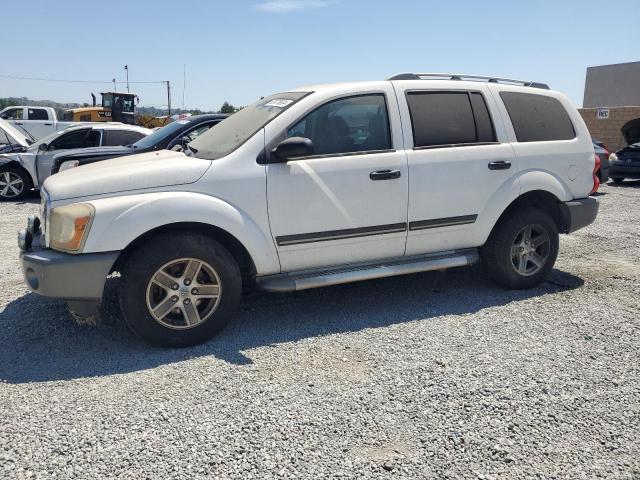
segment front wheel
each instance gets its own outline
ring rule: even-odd
[[[208,236],[195,233],[167,233],[152,238],[129,256],[122,272],[122,280],[119,298],[122,313],[130,329],[147,342],[160,346],[179,347],[194,345],[210,339],[228,323],[240,299],[242,284],[239,268],[232,255],[220,244]]]
[[[484,266],[489,275],[496,283],[507,288],[516,289],[531,288],[546,278],[550,272],[556,260],[559,246],[559,236],[558,229],[552,217],[542,210],[532,208],[513,212],[496,226],[482,249],[482,254]]]
[[[20,200],[26,196],[32,187],[31,179],[28,173],[22,169],[11,166],[0,167],[0,200],[6,200],[13,201]]]

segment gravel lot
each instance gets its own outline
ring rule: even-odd
[[[15,232],[37,208],[37,198],[21,204],[0,203],[0,449],[0,478],[327,478],[640,478],[640,181],[618,186],[601,187],[601,214],[594,225],[562,240],[559,259],[550,281],[531,291],[511,292],[496,288],[477,267],[366,282],[286,295],[255,293],[245,299],[233,323],[215,340],[197,348],[164,350],[146,346],[127,333],[114,306],[106,306],[98,326],[78,326],[67,317],[63,304],[37,297],[24,287],[18,265]]]

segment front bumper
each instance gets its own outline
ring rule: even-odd
[[[109,274],[118,256],[118,252],[97,253],[73,255],[47,249],[34,247],[29,251],[21,252],[20,256],[25,281],[31,290],[39,295],[71,301],[101,301],[107,275]]]
[[[563,233],[571,233],[594,222],[598,212],[599,204],[598,200],[592,197],[583,198],[560,203],[563,226]]]
[[[628,164],[617,164],[615,163],[611,164],[609,171],[609,178],[640,178],[640,165],[636,162],[637,163],[626,165]]]

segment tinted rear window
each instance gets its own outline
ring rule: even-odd
[[[542,95],[511,92],[499,92],[513,125],[518,142],[570,140],[576,137],[573,125],[566,110],[557,99]]]
[[[476,92],[440,92],[418,91],[407,93],[407,100],[411,116],[414,138],[414,146],[418,148],[441,146],[450,146],[492,142],[496,141],[494,129],[486,104],[482,95]]]

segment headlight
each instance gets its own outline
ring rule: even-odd
[[[52,208],[49,223],[49,244],[51,248],[72,253],[80,251],[83,245],[90,228],[95,212],[94,206],[88,204],[73,204],[67,206]]]
[[[609,156],[609,161],[612,162],[619,160],[616,154],[616,153],[611,153]]]
[[[74,160],[72,161],[66,161],[61,164],[58,172],[62,172],[79,166],[79,162],[78,160]]]

